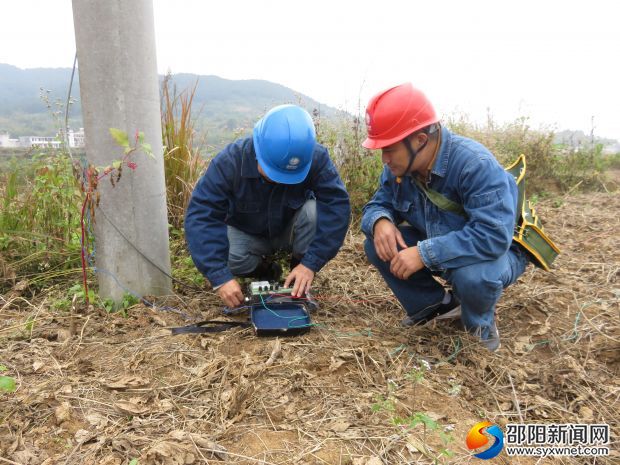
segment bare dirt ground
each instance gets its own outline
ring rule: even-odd
[[[465,434],[475,423],[486,419],[503,427],[507,423],[606,423],[611,425],[611,456],[597,459],[560,457],[543,459],[507,456],[505,451],[488,463],[619,464],[620,397],[620,251],[620,197],[616,194],[586,194],[547,200],[537,205],[547,230],[563,251],[550,274],[530,266],[522,278],[504,293],[497,310],[503,348],[496,354],[489,353],[447,321],[425,328],[400,329],[402,311],[375,271],[366,264],[360,235],[351,235],[337,258],[317,277],[315,290],[322,306],[312,317],[317,325],[306,335],[289,338],[257,338],[250,329],[237,329],[218,334],[173,336],[164,328],[188,323],[178,314],[135,305],[125,317],[98,309],[52,310],[51,303],[61,289],[34,296],[20,285],[0,298],[0,362],[17,381],[16,392],[0,394],[0,464],[189,464],[196,463],[285,464],[341,464],[366,465],[422,463],[483,463],[466,449]],[[158,302],[180,309],[195,321],[220,316],[220,304],[210,292]],[[394,423],[425,419],[412,427]]]

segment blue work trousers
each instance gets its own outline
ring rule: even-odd
[[[440,276],[452,285],[453,291],[461,302],[462,322],[468,331],[479,334],[482,339],[486,339],[495,316],[495,306],[501,295],[504,288],[515,282],[524,271],[528,263],[527,255],[513,244],[507,253],[494,260],[485,261],[436,273],[435,276]],[[434,278],[434,274],[425,267],[404,280],[399,279],[390,272],[390,262],[384,262],[377,255],[372,238],[368,237],[365,242],[365,249],[368,259],[379,271],[409,316],[417,319],[425,317],[441,303],[445,293],[443,286]],[[417,244],[422,238],[411,226],[398,226],[407,244]]]
[[[228,265],[234,276],[242,276],[252,273],[257,267],[261,261],[263,256],[269,256],[280,250],[290,251],[295,258],[301,259],[306,252],[315,235],[317,222],[316,202],[313,198],[305,202],[301,208],[297,211],[288,225],[280,234],[270,239],[248,234],[229,225],[227,231],[229,246],[229,252]]]

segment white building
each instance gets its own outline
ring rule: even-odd
[[[9,135],[10,134],[0,134],[0,147],[5,148],[19,147],[19,139],[11,139]]]
[[[67,135],[69,147],[73,148],[77,148],[84,147],[85,143],[84,142],[85,137],[84,132],[84,128],[80,128],[79,131],[74,131],[70,128]]]
[[[22,136],[17,139],[10,139],[9,134],[0,134],[0,147],[11,147],[34,148],[60,148],[64,141],[62,141],[62,137],[59,133],[55,137],[45,136]],[[69,129],[67,136],[69,147],[74,148],[79,148],[84,147],[85,136],[83,127],[76,131]]]
[[[26,148],[58,148],[61,146],[61,142],[55,137],[39,136],[20,136],[19,139],[19,146]]]

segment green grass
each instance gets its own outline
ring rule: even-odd
[[[80,242],[79,238],[80,224],[79,218],[82,196],[73,173],[72,163],[67,155],[60,151],[35,155],[31,160],[15,160],[0,175],[0,252],[5,260],[18,274],[27,275],[37,274],[47,276],[51,279],[64,271],[74,269],[79,260]]]

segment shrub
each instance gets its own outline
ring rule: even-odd
[[[362,208],[375,193],[383,167],[379,152],[371,152],[360,145],[366,137],[366,130],[359,117],[344,116],[334,121],[320,120],[315,112],[315,124],[317,128],[317,141],[327,147],[345,185],[350,196],[351,201],[353,221],[358,221],[361,215]]]
[[[522,153],[526,155],[527,169],[527,195],[547,193],[551,191],[565,192],[579,188],[581,190],[599,190],[605,187],[603,183],[605,179],[604,173],[610,164],[602,154],[602,145],[575,151],[554,142],[554,131],[542,128],[535,130],[530,127],[527,118],[521,117],[510,123],[498,125],[490,117],[485,125],[477,125],[464,116],[447,118],[446,124],[454,132],[476,140],[486,145],[504,166],[508,165]]]
[[[74,175],[72,161],[64,151],[36,154],[31,161],[22,160],[11,164],[0,176],[0,202],[2,206],[0,213],[0,250],[13,267],[38,272],[56,268],[66,269],[76,265],[79,258],[80,242],[80,210],[82,198]]]

